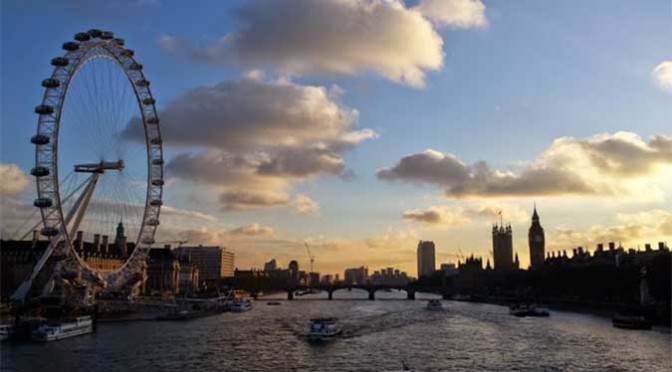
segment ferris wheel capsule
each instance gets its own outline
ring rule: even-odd
[[[45,145],[49,144],[50,140],[50,137],[45,135],[39,134],[38,134],[31,137],[31,143],[33,143],[35,145]]]
[[[43,104],[41,105],[36,106],[35,110],[35,114],[36,113],[40,115],[49,115],[54,113],[54,107],[48,105]]]
[[[58,235],[59,231],[57,228],[53,227],[45,227],[40,230],[41,235],[48,237],[52,237]]]
[[[39,198],[35,199],[33,204],[35,207],[42,208],[47,208],[52,206],[53,204],[51,199],[49,198]]]
[[[60,85],[60,81],[57,79],[51,78],[47,78],[42,81],[42,86],[46,88],[58,88]]]
[[[88,33],[80,32],[75,34],[74,39],[80,42],[90,41],[91,37]]]
[[[102,32],[101,30],[97,29],[90,29],[88,32],[89,36],[93,38],[98,38],[101,36]]]
[[[68,65],[69,61],[67,58],[63,57],[56,57],[51,60],[51,64],[56,67],[64,67]]]
[[[44,177],[48,176],[51,173],[49,168],[42,166],[37,166],[32,168],[30,174],[36,177]]]
[[[79,49],[79,43],[70,41],[66,42],[62,45],[62,47],[63,49],[67,51],[75,51]]]

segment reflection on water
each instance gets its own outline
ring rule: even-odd
[[[153,370],[310,371],[399,371],[402,360],[418,371],[528,370],[532,371],[547,370],[662,371],[672,369],[670,334],[657,331],[626,331],[613,328],[609,319],[572,313],[554,312],[550,318],[518,318],[509,316],[506,307],[447,301],[449,313],[425,312],[425,300],[407,301],[405,292],[377,292],[376,297],[388,300],[368,301],[366,291],[336,291],[333,301],[307,301],[311,297],[326,298],[326,293],[303,296],[294,301],[283,301],[281,306],[267,306],[264,300],[257,301],[251,311],[238,314],[228,313],[187,322],[147,322],[101,325],[97,334],[44,345],[2,345],[2,370],[19,371],[53,370],[58,371],[75,370],[100,371]],[[342,320],[344,337],[329,344],[314,346],[304,341],[309,318],[319,316],[337,316]],[[343,300],[351,296],[362,300]]]

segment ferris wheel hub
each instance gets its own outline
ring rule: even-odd
[[[110,162],[102,161],[98,163],[79,164],[74,166],[74,171],[80,173],[104,173],[105,170],[113,170],[122,171],[124,168],[124,164],[123,160],[119,160],[115,162]]]

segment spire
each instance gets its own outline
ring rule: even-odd
[[[537,220],[536,221],[540,220],[539,219],[539,216],[537,212],[536,205],[536,201],[534,204],[534,208],[532,218],[533,221]]]

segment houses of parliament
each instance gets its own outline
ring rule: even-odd
[[[499,224],[494,224],[492,228],[492,236],[494,267],[495,270],[505,270],[520,269],[520,264],[518,254],[513,252],[513,233],[510,223],[505,226],[503,222]],[[529,254],[532,269],[543,265],[545,256],[545,239],[544,230],[540,223],[540,219],[535,205],[532,217],[532,222],[528,232]]]

